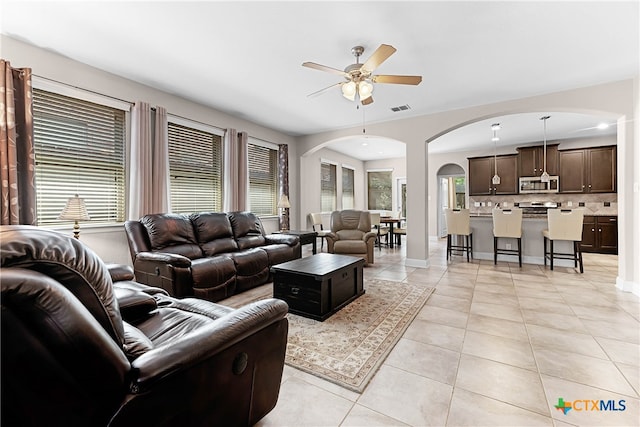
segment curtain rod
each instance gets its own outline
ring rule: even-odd
[[[205,123],[194,119],[178,115],[173,113],[167,112],[168,115],[173,116],[178,118],[196,123],[202,125],[210,127],[215,128],[226,133],[227,129],[228,128],[223,128],[209,123]]]
[[[33,76],[72,88],[77,89],[98,95],[113,99],[114,100],[126,103],[134,107],[135,102],[123,99],[108,95],[92,90],[73,85],[50,78],[35,74],[32,74]],[[186,120],[206,126],[212,127],[224,132],[228,129],[213,125],[209,123],[205,123],[194,119],[178,115],[173,113],[167,112],[168,114],[181,119]],[[155,111],[155,106],[150,108]],[[269,142],[268,140],[263,142]]]
[[[33,76],[59,84],[69,87],[105,97],[122,102],[127,103],[133,106],[135,103],[131,101],[104,94],[96,91],[77,86],[73,85],[63,82],[50,78],[35,74],[32,74]]]

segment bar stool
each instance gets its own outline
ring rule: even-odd
[[[445,213],[447,229],[447,261],[454,252],[460,252],[461,255],[466,252],[468,261],[473,258],[472,250],[473,242],[472,232],[470,226],[470,213],[469,209],[445,209]],[[452,245],[452,237],[453,235],[464,236],[464,241],[462,245]]]
[[[322,253],[324,241],[327,235],[332,232],[329,230],[323,230],[322,217],[320,213],[309,213],[309,217],[312,224],[312,229],[317,233],[317,237],[321,237],[321,251]],[[318,227],[318,229],[315,228]]]
[[[547,259],[550,259],[550,269],[553,270],[554,266],[554,258],[574,260],[574,267],[578,267],[579,262],[580,273],[583,273],[583,266],[582,253],[580,247],[580,243],[582,239],[583,223],[584,213],[582,209],[569,210],[559,209],[548,209],[548,229],[542,231],[544,242],[544,265],[547,266]],[[560,253],[554,252],[554,240],[572,241],[573,245],[573,253]],[[547,240],[549,240],[549,250],[547,250]]]
[[[506,209],[496,209],[492,209],[494,244],[494,265],[497,265],[497,258],[498,254],[513,255],[518,255],[519,265],[522,268],[522,247],[521,243],[522,231],[522,211],[520,208]],[[511,249],[498,249],[498,238],[517,239],[517,250]]]

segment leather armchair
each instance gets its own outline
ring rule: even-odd
[[[31,226],[1,226],[0,231],[0,269],[2,349],[2,425],[126,426],[137,425],[169,426],[254,425],[276,405],[283,369],[288,327],[286,302],[273,299],[260,301],[235,309],[195,298],[175,299],[165,291],[134,282],[131,270],[126,268],[108,268],[93,252],[77,240],[59,233]]]
[[[335,211],[331,213],[331,232],[326,237],[328,244],[328,252],[338,254],[358,256],[362,257],[365,261],[365,265],[369,263],[374,263],[374,245],[376,238],[376,233],[371,231],[371,223],[369,211],[349,210]]]

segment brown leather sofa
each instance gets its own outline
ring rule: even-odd
[[[131,267],[108,270],[101,260],[78,240],[56,232],[28,226],[1,226],[0,231],[1,266],[0,270],[2,353],[1,423],[8,426],[173,426],[254,425],[276,405],[283,370],[288,328],[286,303],[277,299],[262,300],[236,310],[196,298],[174,299],[163,290],[132,282]]]
[[[332,211],[331,218],[331,232],[326,237],[328,245],[328,252],[337,254],[359,256],[365,260],[365,265],[374,263],[374,245],[376,238],[376,233],[372,232],[370,213],[368,211],[352,210]]]
[[[278,234],[266,235],[260,219],[251,212],[231,212],[227,213],[200,213],[188,215],[170,214],[147,215],[137,221],[126,221],[125,227],[137,282],[166,289],[172,296],[180,297],[193,296],[214,302],[269,282],[271,266],[301,257],[301,245],[297,236]]]

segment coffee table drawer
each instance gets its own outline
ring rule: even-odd
[[[321,294],[318,290],[300,286],[301,285],[281,282],[274,282],[274,297],[285,300],[288,303],[290,311],[294,313],[298,312],[309,313],[316,315],[322,314]]]

